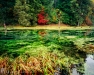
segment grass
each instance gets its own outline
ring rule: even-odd
[[[4,74],[15,75],[23,75],[23,73],[26,75],[54,75],[55,73],[59,73],[62,71],[58,70],[57,69],[57,68],[61,69],[65,69],[65,67],[69,70],[71,69],[69,68],[71,64],[76,64],[81,60],[79,54],[75,56],[79,59],[77,59],[73,56],[71,56],[71,55],[67,53],[68,54],[66,57],[66,53],[63,52],[65,51],[54,50],[52,51],[47,48],[48,47],[42,46],[40,47],[39,47],[35,49],[35,48],[31,50],[27,50],[26,52],[19,56],[14,59],[12,58],[7,57],[9,56],[5,57],[7,56],[3,57],[0,57],[0,69],[2,69],[4,70],[0,73],[4,75]]]
[[[26,75],[31,75],[29,74],[34,75],[54,75],[54,73],[59,73],[62,71],[58,70],[57,69],[57,68],[62,69],[60,70],[68,68],[66,69],[70,70],[70,68],[69,68],[71,64],[76,64],[81,60],[82,56],[76,52],[73,52],[74,53],[76,53],[76,55],[73,54],[72,53],[72,51],[66,47],[63,51],[61,50],[53,49],[55,50],[50,50],[50,48],[48,48],[42,45],[39,46],[41,47],[31,48],[26,48],[28,49],[24,51],[26,52],[22,52],[24,53],[19,55],[21,56],[17,56],[16,58],[12,58],[10,55],[10,57],[6,56],[1,56],[0,59],[0,69],[4,69],[1,74],[6,74],[4,73],[11,75],[22,75],[23,72]],[[71,57],[71,53],[72,55]],[[66,51],[67,50],[69,51]],[[76,59],[77,58],[79,59]]]
[[[22,55],[21,55],[18,57],[14,59],[13,59],[6,57],[3,58],[2,56],[0,59],[0,69],[4,69],[1,74],[8,74],[8,70],[10,74],[11,75],[20,75],[20,74],[22,75],[22,73],[25,73],[25,75],[31,75],[29,74],[34,75],[53,75],[56,71],[57,73],[56,68],[58,64],[60,67],[60,61],[59,63],[60,59],[60,55],[59,57],[58,54],[54,52],[52,52],[52,53],[47,50],[44,48],[44,50],[39,49],[40,50],[31,50],[26,52]],[[43,49],[43,47],[41,48]],[[63,54],[62,56],[64,56]]]

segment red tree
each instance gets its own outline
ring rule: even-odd
[[[38,15],[38,24],[43,25],[47,24],[48,20],[46,19],[46,15],[44,11],[44,9],[42,9],[40,13]]]

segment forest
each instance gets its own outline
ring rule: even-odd
[[[8,1],[4,0],[1,0],[0,3],[0,25],[4,24],[5,23],[7,25],[11,25],[18,24],[24,26],[42,25],[49,24],[57,24],[60,19],[60,23],[61,22],[65,24],[68,24],[72,26],[78,26],[84,24],[90,25],[94,24],[94,4],[93,0],[6,0]]]

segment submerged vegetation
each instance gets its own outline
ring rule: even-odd
[[[62,36],[58,37],[58,31],[54,30],[50,31],[51,30],[8,30],[7,34],[5,36],[3,31],[0,32],[0,52],[0,66],[1,74],[7,74],[5,73],[12,75],[17,75],[15,74],[21,75],[25,74],[26,75],[55,75],[60,73],[60,75],[67,75],[71,74],[71,71],[74,66],[73,66],[74,64],[77,65],[81,64],[82,65],[78,66],[78,72],[83,74],[84,72],[84,66],[82,64],[83,63],[85,62],[86,55],[85,51],[82,50],[82,46],[80,49],[79,46],[81,46],[74,42],[78,42],[76,40],[83,37],[85,38],[86,38],[86,36],[84,37],[84,31],[76,30],[77,31],[68,30],[70,31],[63,30],[65,31],[61,31],[61,35]],[[73,36],[75,35],[77,37],[71,39],[66,36],[70,36],[69,35]],[[76,32],[75,34],[73,33]]]

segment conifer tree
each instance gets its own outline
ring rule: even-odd
[[[87,14],[88,15],[91,11],[91,6],[92,8],[91,4],[91,0],[61,0],[57,1],[60,3],[57,4],[57,8],[63,11],[63,17],[62,21],[65,23],[72,25],[78,25],[82,24]]]
[[[36,25],[37,23],[37,16],[40,5],[41,6],[38,1],[39,0],[16,0],[15,7],[14,8],[14,12],[17,16],[18,21],[20,25],[27,26]]]
[[[8,1],[4,0],[0,0],[0,23],[4,23],[5,22],[7,24],[12,24],[14,21],[13,9],[15,2],[14,0],[6,0]]]

